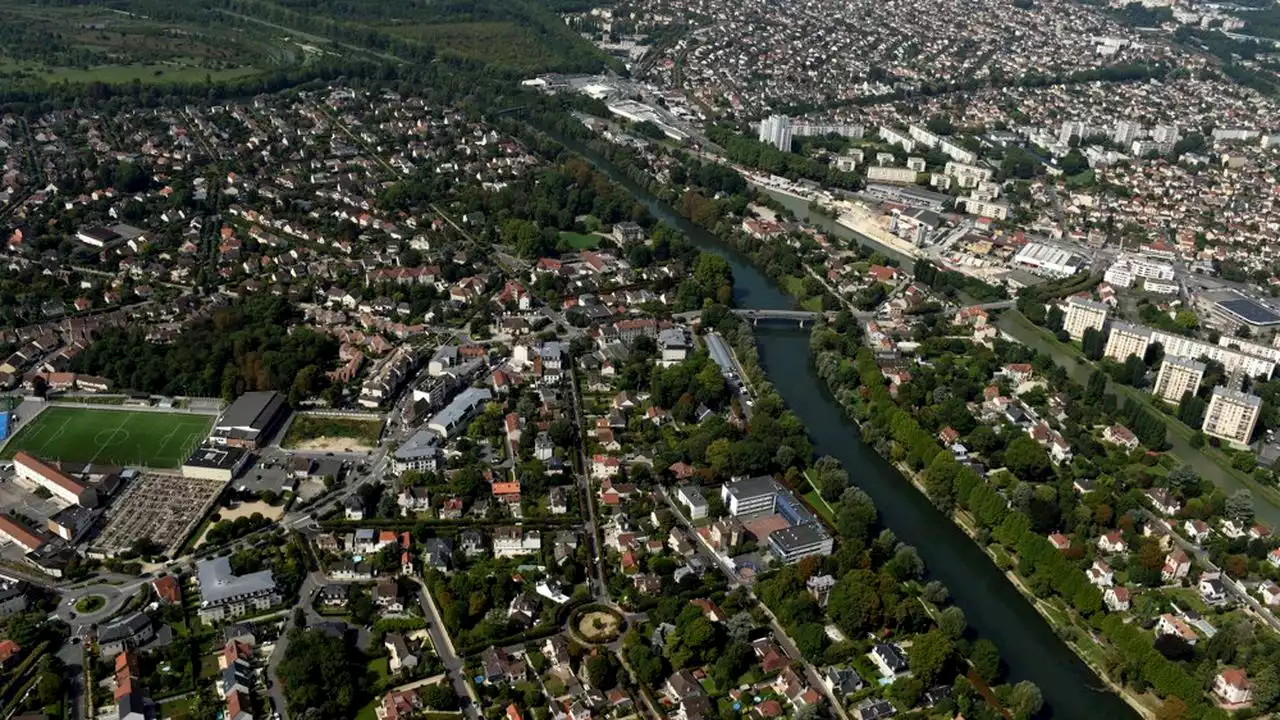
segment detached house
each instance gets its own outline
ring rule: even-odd
[[[1125,553],[1128,549],[1127,542],[1124,540],[1123,535],[1120,531],[1111,531],[1101,536],[1097,542],[1097,546],[1102,552],[1113,554]]]

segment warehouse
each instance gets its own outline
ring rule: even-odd
[[[215,443],[247,448],[257,448],[267,443],[290,413],[284,397],[281,393],[260,391],[243,394],[228,408],[214,425],[211,438]]]

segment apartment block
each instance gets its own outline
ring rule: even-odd
[[[1166,355],[1159,371],[1153,393],[1158,398],[1173,404],[1179,403],[1184,394],[1188,392],[1195,394],[1203,378],[1206,368],[1204,364],[1189,358]]]
[[[1064,327],[1072,340],[1082,340],[1085,331],[1090,328],[1101,331],[1104,327],[1108,313],[1108,306],[1091,300],[1073,297],[1067,300]]]
[[[1235,447],[1247,447],[1260,413],[1262,401],[1260,397],[1219,386],[1213,390],[1202,427],[1203,432],[1207,435],[1225,440]]]
[[[1150,329],[1121,322],[1117,322],[1112,325],[1104,353],[1104,356],[1119,362],[1124,362],[1131,354],[1143,359],[1151,343],[1152,334]]]

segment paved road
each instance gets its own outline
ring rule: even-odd
[[[479,698],[475,695],[473,687],[466,680],[464,669],[464,661],[458,656],[433,598],[424,582],[418,578],[420,589],[420,602],[424,615],[428,620],[428,632],[435,650],[452,682],[456,695],[465,701],[465,712],[472,720],[476,720],[480,717],[477,705]]]
[[[56,655],[66,666],[65,675],[67,682],[67,693],[65,699],[65,704],[68,710],[67,715],[70,720],[81,720],[85,715],[84,709],[85,697],[85,655],[82,644],[78,642],[66,642],[58,651]]]
[[[579,394],[575,368],[571,368],[570,387],[573,394],[572,403],[575,423],[577,430],[575,441],[582,471],[577,477],[577,482],[587,510],[587,529],[588,539],[595,562],[595,582],[597,586],[593,593],[598,599],[607,604],[612,605],[605,579],[605,565],[607,558],[600,545],[600,538],[596,515],[595,500],[588,471],[590,464],[587,459],[584,439],[584,426],[581,413],[581,400]]]
[[[840,720],[850,720],[842,703],[838,701],[823,682],[821,676],[816,669],[799,650],[770,610],[763,602],[759,602],[750,588],[742,585],[732,565],[712,550],[686,519],[682,511],[667,493],[665,488],[659,487],[659,494],[669,507],[674,515],[693,537],[698,552],[705,557],[726,576],[730,587],[745,587],[752,599],[757,601],[757,605],[768,615],[774,636],[785,653],[793,660],[803,662],[807,679],[811,687],[821,692],[835,710]]]
[[[1152,521],[1166,530],[1180,548],[1196,559],[1209,572],[1221,573],[1224,586],[1229,594],[1238,602],[1245,603],[1253,613],[1274,630],[1280,631],[1280,622],[1270,610],[1264,606],[1254,597],[1247,592],[1242,590],[1233,580],[1212,563],[1207,552],[1202,547],[1187,540],[1177,531],[1177,526],[1172,525],[1162,518],[1152,516]]]

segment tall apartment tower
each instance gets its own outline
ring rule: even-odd
[[[1106,305],[1092,300],[1072,297],[1068,299],[1065,315],[1064,326],[1071,339],[1079,341],[1083,336],[1086,329],[1091,328],[1101,331],[1105,324],[1109,309]]]
[[[1152,333],[1150,329],[1121,322],[1117,322],[1112,325],[1104,353],[1106,357],[1122,363],[1132,354],[1141,359],[1144,358],[1151,343]]]
[[[1152,394],[1166,402],[1175,404],[1179,403],[1186,392],[1196,393],[1203,378],[1206,368],[1204,364],[1190,358],[1173,356],[1166,356],[1163,361]]]
[[[792,130],[790,117],[784,115],[773,115],[761,121],[758,138],[760,142],[767,143],[784,152],[790,152],[792,143]]]
[[[1227,441],[1235,447],[1247,447],[1260,413],[1262,401],[1260,397],[1224,387],[1218,385],[1213,390],[1202,427],[1203,432],[1207,435]]]

